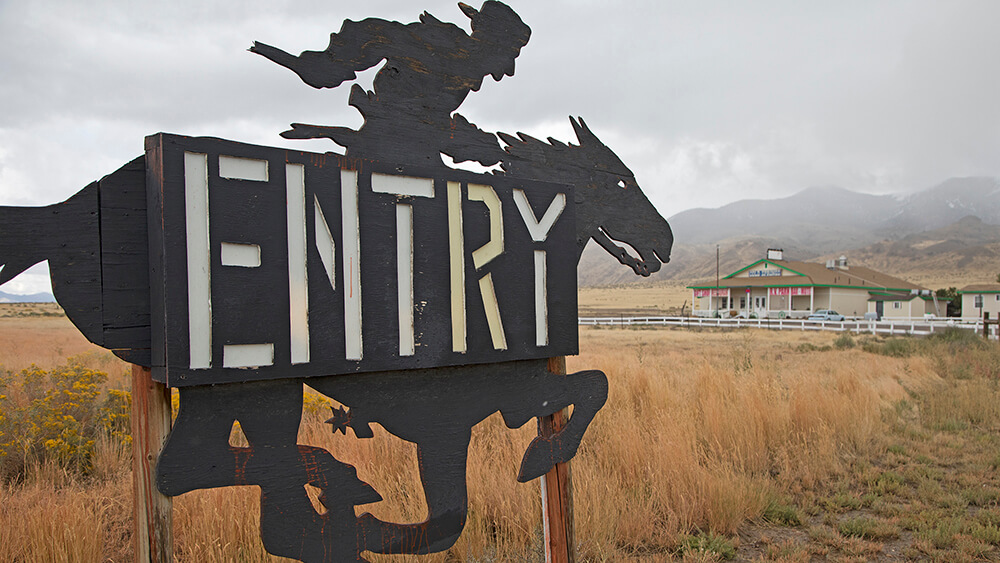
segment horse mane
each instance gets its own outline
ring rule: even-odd
[[[573,179],[590,178],[595,170],[622,177],[631,178],[635,176],[617,156],[597,136],[592,133],[583,119],[569,117],[579,144],[565,143],[551,137],[547,137],[547,142],[520,132],[515,136],[499,131],[498,136],[507,145],[504,149],[507,156],[503,160],[500,165],[505,174],[518,177],[537,178],[546,178],[573,183]]]

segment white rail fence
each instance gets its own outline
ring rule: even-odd
[[[927,319],[923,318],[901,319],[884,319],[880,321],[858,320],[832,321],[813,321],[802,319],[765,319],[681,317],[637,317],[615,316],[613,317],[579,317],[579,324],[583,326],[605,326],[628,327],[635,326],[699,328],[755,328],[777,330],[824,331],[851,332],[861,334],[902,335],[925,336],[951,327],[982,332],[983,325],[982,321],[965,321],[957,319]],[[993,324],[990,328],[990,339],[998,339],[997,326]]]

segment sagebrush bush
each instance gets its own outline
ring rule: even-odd
[[[953,327],[948,327],[924,338],[902,337],[879,338],[873,337],[863,337],[859,343],[864,351],[887,356],[904,358],[919,354],[938,358],[940,362],[946,362],[950,366],[961,367],[962,362],[953,362],[956,357],[965,361],[970,359],[970,355],[975,355],[977,362],[986,370],[976,374],[984,376],[993,376],[1000,375],[1000,347],[984,339],[975,331]],[[946,376],[951,375],[945,370],[939,375]],[[835,344],[842,340],[838,338]],[[946,365],[942,363],[938,367]]]
[[[129,417],[131,398],[127,391],[115,389],[102,389],[108,378],[107,373],[87,367],[79,358],[70,358],[66,364],[47,371],[34,364],[20,372],[0,371],[0,424],[0,480],[6,482],[20,480],[32,464],[54,463],[82,475],[89,474],[96,440],[102,434],[122,444],[131,444]]]
[[[879,339],[866,339],[862,344],[862,349],[867,352],[878,354],[891,357],[902,358],[909,357],[918,351],[919,347],[919,343],[912,337],[894,337],[883,340]]]
[[[853,348],[855,346],[855,342],[853,336],[848,332],[842,332],[834,341],[834,347],[841,350]]]

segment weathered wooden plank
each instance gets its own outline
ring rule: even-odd
[[[171,415],[170,391],[167,387],[152,380],[149,368],[132,365],[132,409],[131,413],[133,464],[133,482],[135,561],[143,563],[170,563],[172,559],[172,500],[163,494],[155,487],[155,468],[159,455],[170,429]]]
[[[163,306],[166,278],[163,272],[163,230],[159,222],[161,218],[154,210],[162,206],[164,183],[162,168],[162,137],[154,136],[145,138],[146,175],[144,185],[147,192],[147,233],[149,245],[149,294],[151,315],[158,321],[151,323],[150,342],[151,355],[150,364],[154,373],[165,366],[165,346],[155,344],[164,342],[167,310]],[[164,317],[157,317],[160,313]]]
[[[140,156],[99,181],[100,229],[100,261],[102,280],[103,327],[105,346],[110,349],[149,349],[150,319],[148,257],[149,248],[147,232],[146,192],[145,184],[146,174],[145,156]],[[146,326],[145,332],[135,328]]]
[[[541,478],[541,490],[546,563],[573,563],[575,559],[575,547],[573,515],[571,470],[569,462],[558,463]],[[551,437],[564,428],[569,416],[568,407],[550,415],[539,418],[539,436]],[[555,357],[548,360],[548,370],[555,374],[566,374],[566,357]]]

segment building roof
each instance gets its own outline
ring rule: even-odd
[[[799,261],[761,259],[730,274],[719,280],[718,287],[726,288],[739,287],[795,287],[806,286],[854,288],[870,290],[894,290],[908,293],[913,290],[924,290],[928,288],[861,266],[838,267],[828,268],[825,264]],[[735,277],[742,273],[765,263],[798,275],[789,275],[762,277]],[[694,289],[716,288],[715,280],[706,280],[687,287]]]
[[[925,301],[931,301],[935,298],[930,295],[922,295],[914,293],[891,292],[873,291],[869,291],[870,296],[868,300],[873,302],[884,301],[896,301],[907,302],[919,297]]]
[[[971,293],[1000,293],[1000,284],[973,284],[964,287],[958,290],[958,294]]]

